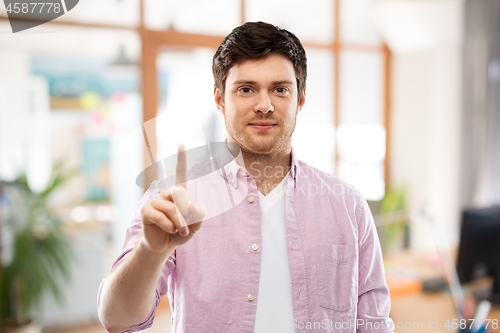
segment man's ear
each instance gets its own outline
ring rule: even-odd
[[[219,88],[215,87],[214,90],[214,99],[217,109],[221,112],[224,117],[225,115],[225,107],[223,98],[221,92]]]
[[[302,92],[301,96],[298,102],[298,112],[300,112],[302,108],[305,103],[306,95],[306,89],[304,88]]]

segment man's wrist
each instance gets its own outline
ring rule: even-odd
[[[175,250],[176,246],[171,247],[167,247],[165,250],[161,251],[153,251],[148,245],[144,238],[141,238],[137,245],[137,251],[139,256],[146,256],[149,258],[154,259],[161,260],[165,261]]]

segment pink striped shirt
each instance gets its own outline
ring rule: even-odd
[[[294,320],[288,324],[298,332],[393,332],[393,321],[389,318],[390,298],[384,274],[381,250],[372,215],[366,202],[356,189],[332,175],[316,169],[297,159],[292,147],[291,170],[286,179],[286,234],[291,277]],[[156,298],[150,314],[144,322],[127,332],[139,331],[151,326],[154,318],[154,311],[164,293],[168,295],[172,311],[172,331],[176,333],[225,332],[253,332],[257,307],[260,270],[261,215],[257,185],[246,169],[236,163],[226,148],[218,152],[213,158],[192,168],[188,174],[188,184],[191,200],[205,207],[208,213],[201,230],[187,243],[178,247],[166,262],[156,287]],[[142,234],[141,209],[168,186],[173,185],[172,178],[153,184],[141,199],[127,232],[122,251],[112,268],[121,263],[138,242]]]

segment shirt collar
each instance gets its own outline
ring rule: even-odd
[[[235,188],[239,187],[238,186],[238,177],[250,177],[250,175],[245,168],[241,166],[237,163],[236,159],[229,150],[227,146],[227,137],[225,140],[226,144],[220,146],[220,149],[217,150],[213,156],[213,159],[220,174],[225,180]],[[294,187],[296,187],[297,180],[298,166],[298,161],[295,150],[291,146],[291,169],[287,176],[292,178],[294,182]],[[241,150],[240,153],[241,156]]]

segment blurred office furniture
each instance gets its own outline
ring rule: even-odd
[[[455,257],[456,250],[448,245],[447,236],[437,219],[436,219],[424,209],[415,211],[410,214],[410,219],[415,222],[427,220],[433,229],[435,242],[438,252],[428,254],[414,253],[407,251],[392,255],[385,256],[386,272],[387,281],[391,292],[392,308],[391,316],[395,322],[397,329],[403,329],[413,331],[429,330],[442,332],[458,329],[457,322],[469,327],[479,300],[470,296],[471,292],[477,289],[478,285],[466,286],[465,294],[459,283],[457,271],[453,263]],[[500,306],[496,305],[487,318],[495,321],[489,328],[489,332],[500,332],[498,321],[500,317]],[[489,281],[481,281],[479,287],[487,285]],[[438,283],[442,280],[448,283]],[[394,283],[394,279],[399,283]]]
[[[457,269],[461,283],[465,283],[484,276],[489,275],[493,277],[493,286],[476,292],[475,296],[480,299],[486,299],[500,304],[500,206],[493,207],[472,209],[465,209],[462,216],[460,243],[458,254]]]
[[[417,253],[405,250],[400,252],[383,256],[386,270],[386,277],[388,281],[392,278],[398,279],[409,284],[414,283],[413,288],[401,289],[400,285],[388,284],[391,294],[391,311],[390,315],[396,326],[396,331],[402,331],[406,333],[421,332],[434,332],[438,333],[453,332],[445,326],[447,322],[451,328],[454,318],[456,324],[459,319],[452,296],[447,287],[440,291],[428,292],[423,289],[424,281],[429,281],[444,276],[441,259],[437,253]],[[466,289],[471,291],[484,288],[484,286],[490,284],[490,279],[483,279],[474,281],[465,285]],[[500,305],[494,303],[488,318],[500,320]],[[467,302],[473,302],[468,305],[474,308],[470,310],[473,314],[478,301],[468,297]],[[495,333],[500,332],[500,328],[489,327],[488,332]],[[471,321],[466,321],[470,325]]]

